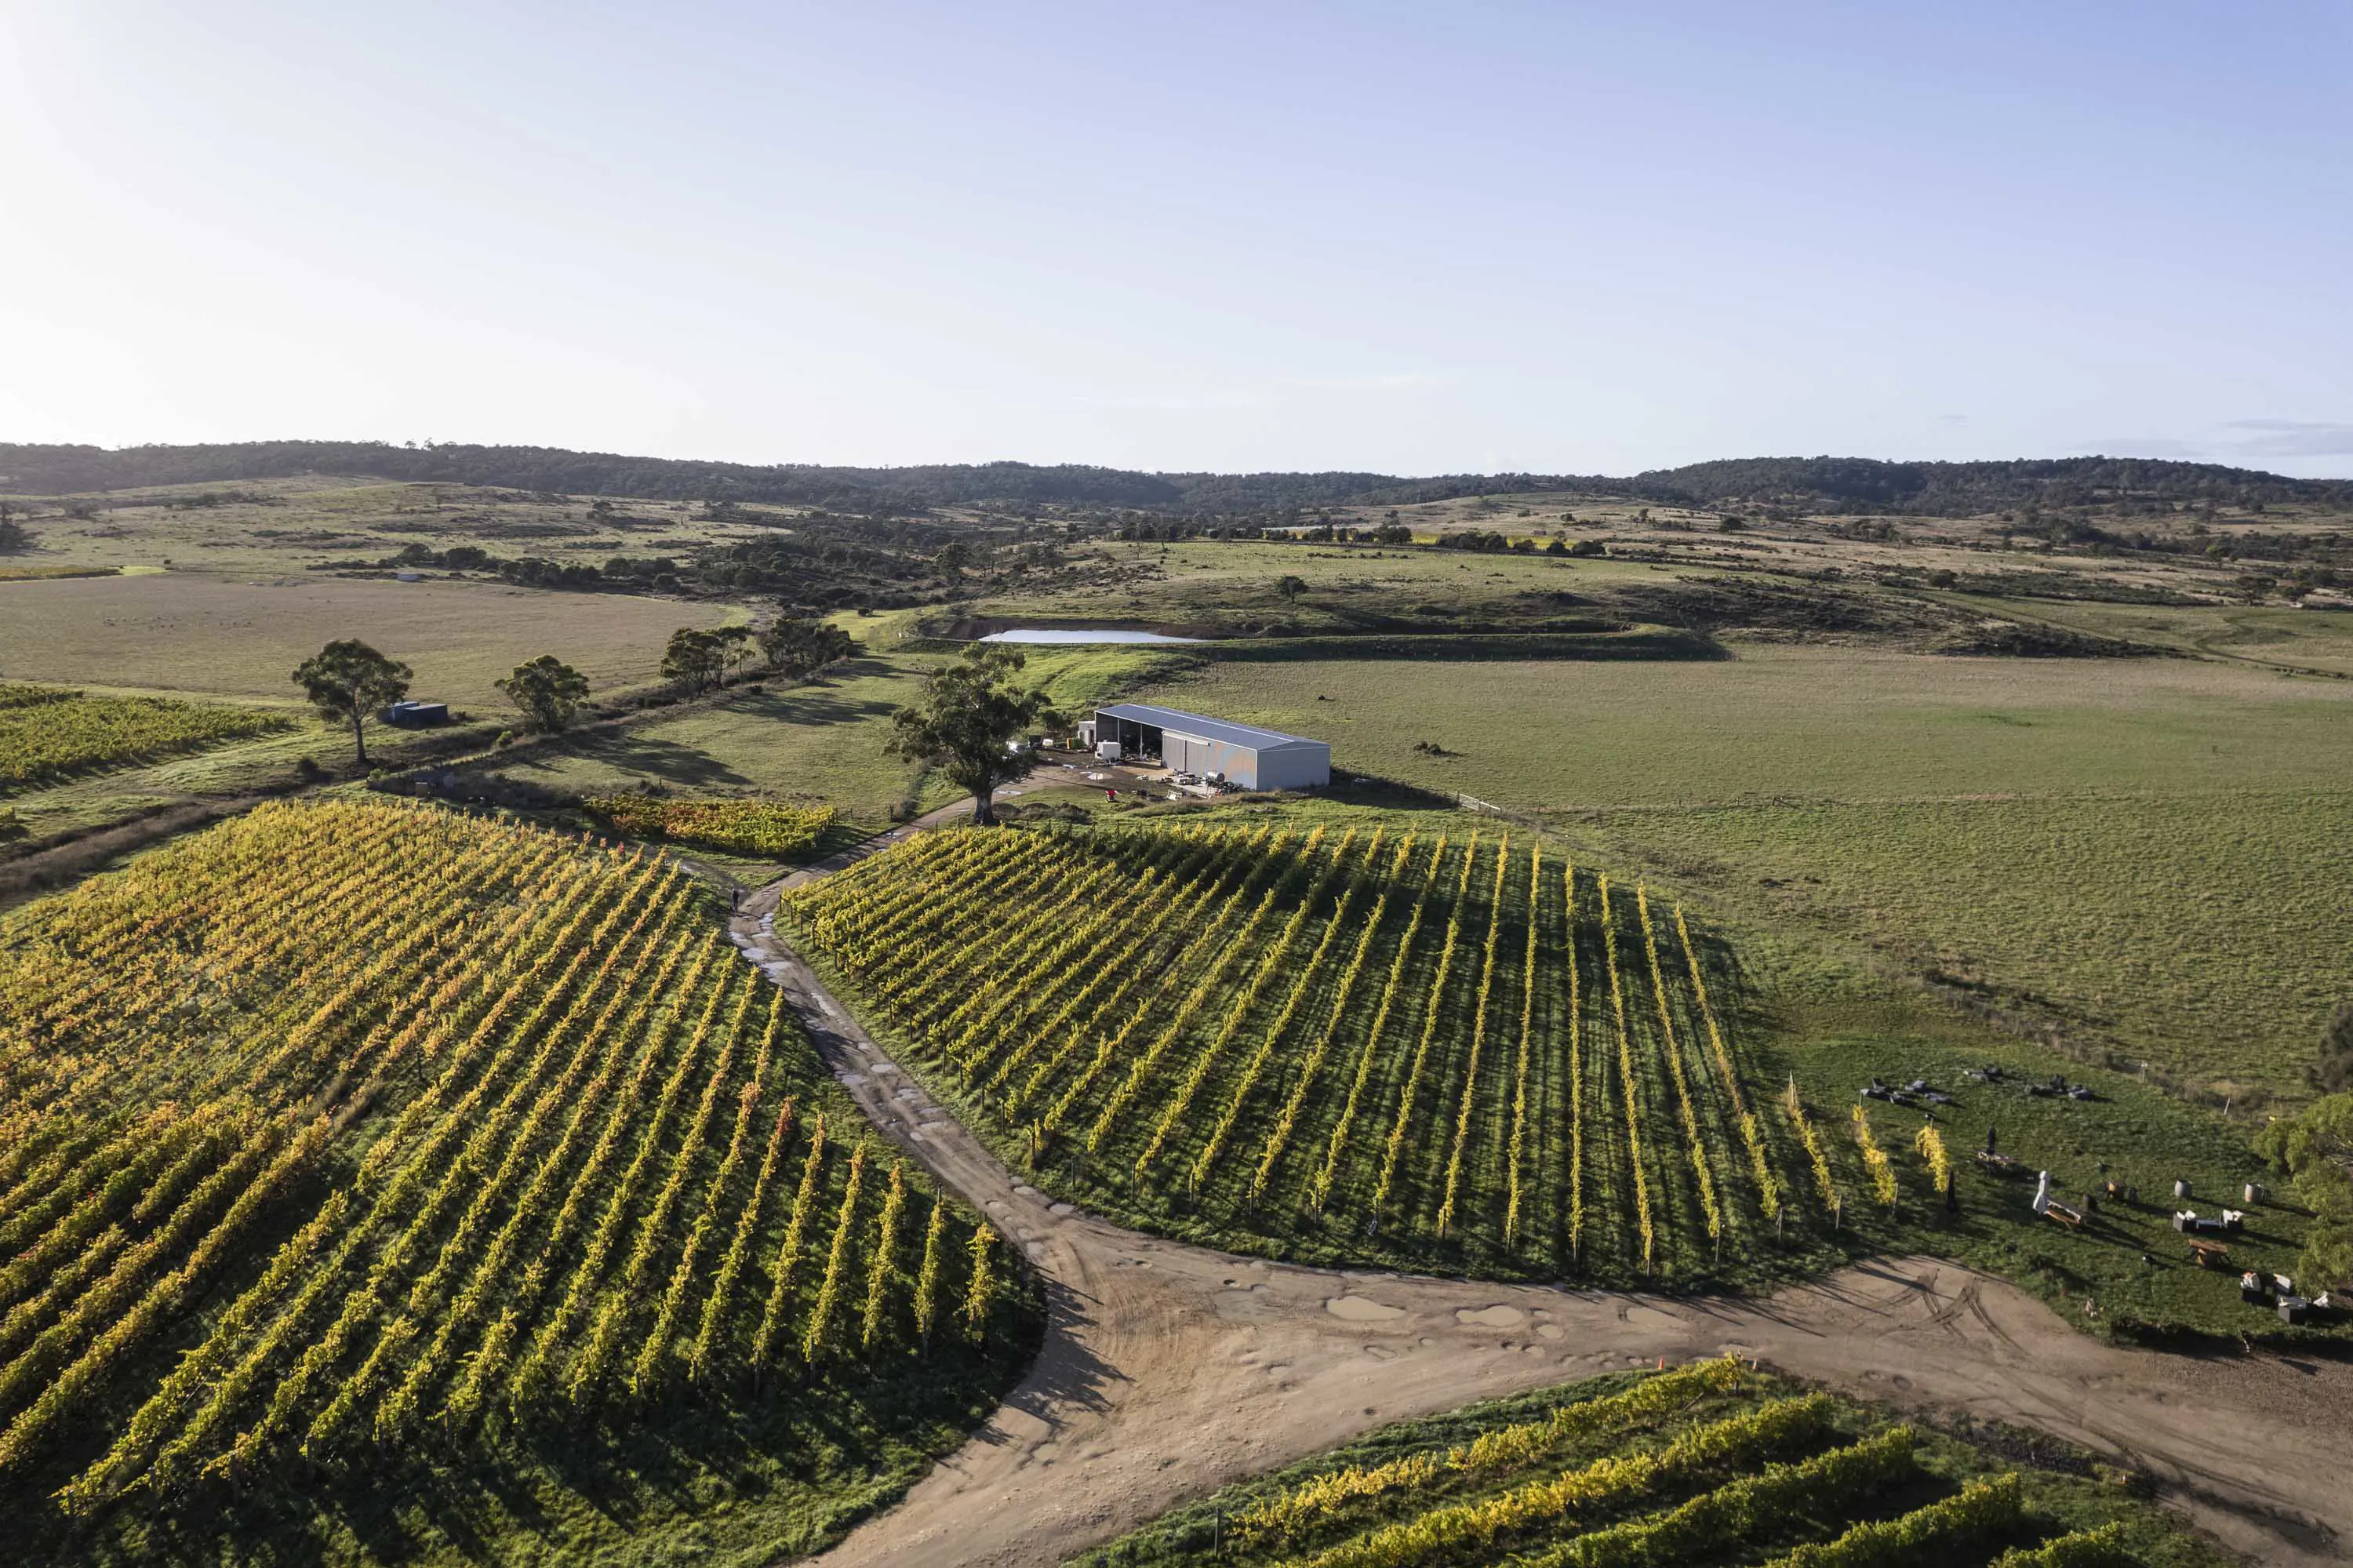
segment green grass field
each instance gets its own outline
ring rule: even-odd
[[[51,512],[53,498],[15,497],[30,514],[37,547],[29,561],[151,570],[168,566],[175,570],[270,576],[318,564],[370,565],[415,542],[438,549],[460,543],[486,546],[501,556],[530,555],[599,562],[614,553],[683,555],[710,540],[757,536],[754,526],[699,521],[690,503],[626,501],[617,519],[596,518],[586,499],[446,483],[386,482],[362,477],[312,475],[295,478],[150,487],[97,494],[94,516],[77,518]]]
[[[2088,602],[2046,602],[2026,607],[1962,599],[2001,610],[2029,609],[2039,619],[2081,630],[2225,659],[2353,675],[2353,613],[2278,606],[2145,606]]]
[[[1361,1568],[1478,1562],[1565,1565],[1765,1563],[1776,1568],[1873,1563],[2035,1568],[2040,1563],[2133,1563],[2154,1568],[2218,1568],[2230,1558],[2075,1454],[2077,1472],[2017,1463],[1989,1442],[1899,1425],[1885,1412],[1719,1361],[1661,1372],[1611,1374],[1379,1429],[1345,1446],[1227,1488],[1069,1560],[1069,1567],[1210,1563]]]
[[[1538,814],[1559,832],[1760,921],[1790,920],[1870,946],[1906,974],[1936,969],[2050,1026],[2084,1051],[2150,1063],[2169,1078],[2219,1094],[2295,1093],[2332,1001],[2353,991],[2353,966],[2333,916],[2353,863],[2346,779],[2353,777],[2353,686],[2183,660],[1957,660],[1857,649],[1749,645],[1726,662],[1449,664],[1407,661],[1212,664],[1148,690],[1148,698],[1330,739],[1336,766]]]
[[[1273,625],[1308,631],[1354,631],[1389,626],[1524,628],[1590,618],[1590,598],[1627,585],[1671,581],[1675,573],[1633,562],[1269,544],[1113,544],[1089,545],[1079,556],[1098,564],[1084,579],[1041,590],[1009,590],[975,599],[967,608],[976,616],[1008,622],[1077,620],[1169,626],[1218,635],[1248,634]],[[1309,585],[1296,601],[1283,599],[1276,585],[1288,575]]]
[[[162,693],[301,702],[289,673],[330,640],[358,637],[415,668],[412,695],[489,712],[511,711],[491,683],[525,660],[549,652],[578,667],[598,689],[642,685],[656,682],[663,644],[679,626],[712,626],[743,615],[727,608],[613,595],[560,594],[447,581],[411,583],[308,577],[253,580],[177,573],[10,584],[0,609],[0,670],[12,678]]]
[[[666,862],[433,808],[343,803],[270,806],[0,919],[0,1499],[19,1559],[52,1563],[652,1560],[814,1549],[894,1495],[992,1408],[1035,1349],[1038,1303],[1002,1243],[882,1143],[830,1081],[779,999],[720,938],[707,892]]]
[[[500,771],[512,778],[578,793],[608,793],[656,785],[680,792],[751,790],[825,800],[858,823],[878,831],[892,806],[908,796],[918,779],[916,767],[885,753],[890,712],[914,697],[924,665],[921,661],[860,658],[806,683],[779,690],[749,692],[670,719],[657,719],[607,736],[584,736]]]

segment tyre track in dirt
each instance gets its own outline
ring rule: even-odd
[[[1238,1257],[1129,1232],[1051,1200],[1019,1180],[881,1049],[765,924],[783,883],[749,897],[732,927],[736,944],[785,991],[825,1061],[867,1117],[1024,1251],[1044,1284],[1050,1324],[1038,1362],[984,1428],[889,1508],[816,1561],[831,1568],[1055,1563],[1190,1498],[1391,1421],[1614,1369],[1737,1352],[1864,1398],[2042,1428],[2152,1472],[2170,1501],[2230,1545],[2268,1563],[2335,1563],[2353,1525],[2353,1364],[2270,1354],[2196,1356],[2116,1348],[2082,1335],[2019,1288],[1933,1257],[1871,1261],[1764,1298],[1674,1298],[1302,1267]],[[827,863],[787,880],[797,884],[836,867]]]

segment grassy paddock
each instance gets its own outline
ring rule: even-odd
[[[526,660],[550,652],[574,664],[598,687],[647,683],[655,679],[664,642],[679,626],[712,626],[743,614],[722,607],[610,595],[567,595],[467,584],[301,577],[254,581],[175,573],[10,585],[0,625],[0,669],[16,678],[153,691],[300,701],[289,673],[327,641],[349,636],[365,641],[416,669],[414,694],[491,712],[512,711],[492,683]]]
[[[1748,646],[1730,663],[1456,664],[1358,662],[1210,665],[1149,691],[1153,699],[1331,739],[1337,766],[1536,812],[1559,828],[1761,920],[1790,919],[1873,945],[1908,973],[1934,969],[2049,1025],[2087,1052],[2152,1063],[2165,1076],[2223,1095],[2295,1091],[2330,1005],[2353,987],[2335,910],[2353,863],[2344,780],[2353,777],[2353,687],[2186,661],[2001,661],[1946,659],[1845,649]]]
[[[858,824],[879,830],[892,805],[908,797],[918,780],[915,767],[885,752],[891,711],[914,698],[925,664],[907,659],[860,658],[808,682],[777,689],[744,693],[691,712],[538,748],[528,760],[500,766],[499,772],[519,779],[581,794],[621,793],[654,786],[681,792],[749,790],[823,800]]]
[[[2353,613],[2277,606],[2146,606],[2081,601],[2040,601],[2027,604],[1956,596],[1957,601],[2001,614],[2020,613],[2078,630],[2224,659],[2327,672],[2353,677]]]
[[[1287,639],[1393,632],[1480,634],[1592,634],[1598,626],[1630,619],[1625,605],[1707,570],[1615,560],[1261,543],[1136,544],[1103,542],[1072,551],[1086,571],[1049,587],[1006,586],[955,608],[997,625],[1120,624],[1222,638],[1252,638],[1270,633]],[[1297,599],[1284,599],[1277,586],[1288,576],[1307,585]]]

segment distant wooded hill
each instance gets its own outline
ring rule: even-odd
[[[2353,505],[2353,482],[2301,480],[2215,464],[2102,457],[1958,462],[1897,462],[1834,457],[1721,460],[1624,477],[1506,473],[1408,478],[1366,472],[1220,474],[1136,471],[1083,465],[950,464],[887,468],[739,464],[525,447],[291,441],[119,448],[0,443],[0,492],[58,495],[157,485],[225,482],[321,473],[486,485],[570,494],[818,504],[849,510],[983,503],[1088,505],[1185,514],[1254,514],[1324,506],[1389,506],[1478,495],[1563,491],[1686,505],[1773,504],[1807,510],[1962,515],[2030,505],[2069,506],[2115,500]]]

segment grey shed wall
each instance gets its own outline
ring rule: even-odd
[[[1330,778],[1329,748],[1322,745],[1296,744],[1262,750],[1230,742],[1192,737],[1170,729],[1163,734],[1162,758],[1173,770],[1200,774],[1221,773],[1242,788],[1253,789],[1312,789],[1328,785]]]
[[[1268,789],[1323,788],[1330,783],[1330,747],[1320,744],[1296,744],[1257,753],[1256,779],[1247,787]]]
[[[1289,789],[1322,788],[1330,782],[1330,748],[1325,743],[1148,705],[1111,705],[1097,710],[1096,733],[1100,739],[1117,739],[1126,747],[1155,755],[1174,771],[1221,775],[1244,789]]]

